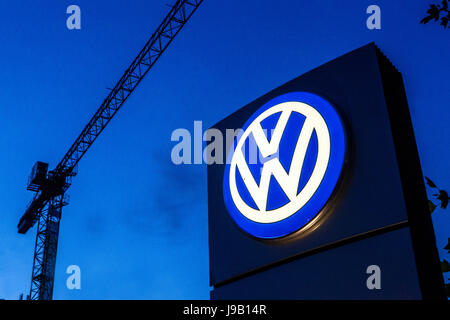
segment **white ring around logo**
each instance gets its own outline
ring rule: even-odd
[[[330,155],[330,134],[325,121],[319,112],[311,106],[302,102],[292,101],[278,104],[261,113],[248,127],[239,139],[230,164],[229,178],[230,193],[236,207],[246,218],[258,223],[272,223],[284,220],[300,210],[312,197],[320,185],[328,166]],[[259,186],[251,173],[242,151],[244,144],[251,132],[263,157],[267,157],[276,153],[288,120],[292,112],[297,112],[304,116],[305,120],[299,136],[288,173],[277,158],[271,159],[264,163],[261,174]],[[304,158],[314,129],[317,135],[318,145],[317,160],[310,178],[302,190],[297,194]],[[288,204],[273,210],[266,210],[270,180],[272,175],[279,183],[289,200]],[[246,186],[258,209],[252,208],[244,201],[239,193],[236,183],[236,171],[237,167]],[[261,121],[277,113],[281,113],[280,117],[269,142],[261,126]]]

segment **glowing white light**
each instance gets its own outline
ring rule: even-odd
[[[318,188],[327,170],[330,154],[330,137],[327,125],[320,113],[309,105],[301,102],[293,101],[278,104],[260,114],[246,129],[239,140],[231,160],[229,175],[230,194],[236,207],[246,218],[259,223],[274,223],[285,219],[297,212],[310,200]],[[290,167],[289,172],[284,169],[278,158],[273,158],[264,163],[261,174],[260,185],[257,184],[249,168],[242,151],[244,143],[251,133],[264,158],[277,153],[284,130],[292,112],[297,112],[304,116],[305,120],[297,141]],[[316,163],[310,178],[302,190],[297,195],[304,158],[314,129],[318,140],[318,151]],[[289,199],[289,203],[279,208],[272,210],[266,210],[270,179],[272,174]],[[239,194],[236,184],[236,168],[238,168],[245,184],[258,209],[254,209],[245,203]],[[261,126],[261,121],[275,114],[282,112],[269,142]]]

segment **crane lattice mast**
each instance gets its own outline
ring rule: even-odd
[[[170,11],[117,83],[54,170],[46,172],[49,164],[37,161],[34,166],[26,189],[35,192],[33,199],[20,220],[18,226],[18,232],[24,234],[37,222],[38,223],[33,264],[30,294],[30,300],[51,300],[53,295],[53,288],[60,219],[63,206],[68,204],[67,190],[70,186],[72,178],[76,175],[76,168],[79,161],[155,63],[202,2],[204,0],[179,0],[172,6]]]

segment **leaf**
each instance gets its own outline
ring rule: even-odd
[[[426,12],[430,14],[430,16],[436,20],[434,21],[438,21],[440,12],[439,8],[436,5],[432,4],[430,5],[430,9]]]
[[[437,187],[433,181],[427,177],[425,176],[426,181],[429,187],[430,186],[432,188],[437,188]]]
[[[449,254],[450,252],[450,238],[448,238],[448,244],[443,248],[448,251]]]
[[[450,271],[450,265],[448,261],[444,259],[441,263],[441,269],[443,273],[448,272]]]
[[[447,0],[443,0],[442,2],[442,6],[441,10],[443,11],[447,11],[448,7],[448,3]]]
[[[445,17],[442,17],[441,20],[440,26],[441,25],[445,28],[446,28],[449,21],[449,19]]]
[[[429,22],[429,21],[433,19],[433,18],[432,16],[428,16],[424,18],[420,21],[421,24],[425,24]]]
[[[421,20],[420,23],[426,24],[427,23],[431,20],[433,19],[436,21],[438,21],[440,13],[439,9],[436,5],[432,4],[430,5],[430,9],[426,10],[429,15]]]
[[[428,204],[430,212],[431,213],[433,213],[436,207],[436,205],[430,200],[428,200]]]
[[[439,190],[440,193],[437,199],[441,201],[441,207],[442,209],[446,209],[448,205],[450,199],[448,193],[444,190]]]

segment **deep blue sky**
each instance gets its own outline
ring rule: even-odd
[[[70,190],[71,204],[63,210],[56,270],[54,299],[207,299],[209,295],[208,277],[206,167],[198,165],[176,167],[170,163],[171,133],[176,128],[193,129],[193,120],[203,120],[205,129],[254,99],[291,79],[336,57],[374,40],[403,74],[424,173],[444,189],[450,189],[450,91],[448,87],[450,64],[450,30],[444,30],[436,24],[419,25],[430,1],[273,1],[265,0],[227,1],[205,0],[199,9],[79,165],[79,172]],[[37,160],[49,162],[54,167],[106,96],[108,87],[112,87],[168,11],[164,1],[75,0],[71,1],[16,1],[0,2],[0,129],[1,171],[0,196],[0,298],[16,299],[20,293],[29,291],[35,233],[35,228],[25,236],[17,234],[16,225],[32,195],[24,189],[32,165]],[[440,254],[450,234],[450,213],[438,209],[433,216]],[[382,11],[382,30],[369,31],[365,25],[366,9],[369,4],[378,4]],[[80,265],[82,273],[82,291],[67,291],[65,269],[72,264]],[[80,5],[82,12],[82,31],[69,31],[66,27],[66,7],[71,4]]]

